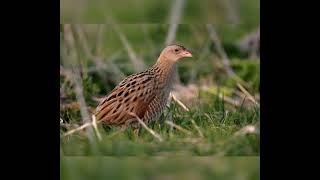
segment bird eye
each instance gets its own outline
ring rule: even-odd
[[[173,51],[177,52],[180,50],[176,49]]]

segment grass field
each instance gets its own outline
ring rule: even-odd
[[[98,180],[107,179],[132,179],[136,180],[153,179],[157,180],[168,179],[183,179],[187,180],[202,179],[231,180],[255,180],[259,179],[260,172],[259,167],[259,157],[222,157],[218,158],[206,157],[176,157],[128,157],[124,158],[104,157],[68,157],[63,158],[61,162],[61,179],[75,180],[92,179]]]
[[[143,128],[139,138],[135,137],[131,129],[128,129],[121,133],[116,134],[119,129],[115,127],[99,126],[99,130],[102,135],[102,141],[97,143],[97,148],[92,147],[89,140],[84,132],[72,135],[61,140],[62,149],[65,155],[93,155],[97,154],[108,155],[163,155],[172,154],[199,155],[251,155],[255,156],[259,155],[260,149],[259,132],[258,128],[260,116],[260,112],[258,106],[251,109],[246,109],[241,106],[232,111],[228,111],[221,99],[210,95],[203,95],[207,102],[190,108],[190,112],[185,112],[177,103],[171,102],[164,115],[159,121],[149,125],[152,129],[160,134],[164,141],[160,142]],[[75,121],[80,119],[79,111],[65,113],[62,119],[70,119],[70,117],[79,117],[71,119]],[[186,132],[174,128],[163,122],[170,118],[173,122],[186,130]],[[246,135],[245,129],[252,125],[255,128],[254,132],[249,131]]]

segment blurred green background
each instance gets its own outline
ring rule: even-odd
[[[129,179],[142,180],[146,179],[163,180],[172,180],[176,179],[191,180],[201,179],[228,180],[258,180],[260,175],[259,164],[260,159],[257,157],[222,157],[218,158],[206,157],[188,157],[190,158],[178,157],[128,157],[118,159],[110,157],[64,157],[61,162],[61,178],[73,180],[92,179],[98,180],[107,179]]]
[[[120,1],[110,0],[60,0],[60,17],[61,23],[105,23],[107,20],[107,16],[112,16],[112,17],[116,23],[170,23],[170,13],[175,1],[171,0],[124,0]],[[260,0],[184,0],[183,16],[181,19],[180,24],[203,24],[207,23],[224,24],[228,24],[243,23],[252,28],[260,22]]]

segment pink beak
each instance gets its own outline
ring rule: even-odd
[[[181,52],[182,57],[192,57],[192,54],[186,50],[185,50]]]

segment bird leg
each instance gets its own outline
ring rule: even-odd
[[[135,137],[139,137],[140,133],[140,128],[136,128],[133,130]]]
[[[131,124],[131,126],[133,129],[134,134],[137,139],[140,135],[141,130],[140,130],[141,128],[140,124],[135,122]]]
[[[138,121],[134,118],[130,119],[126,121],[124,126],[129,127],[131,126],[132,130],[133,128],[133,132],[135,136],[135,137],[139,137],[140,131],[140,127],[138,123],[135,122]]]
[[[168,115],[165,116],[164,113],[162,113],[159,118],[158,121],[160,124],[164,124],[165,121]]]

